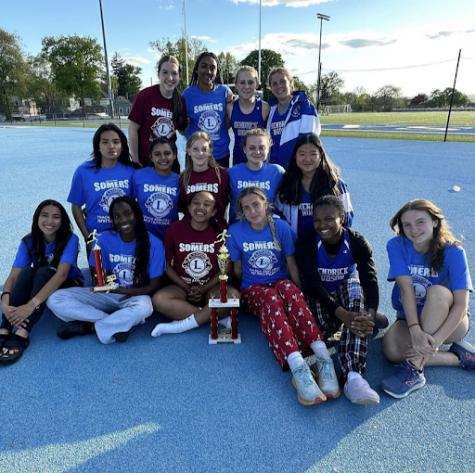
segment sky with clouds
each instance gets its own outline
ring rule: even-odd
[[[393,85],[401,88],[404,95],[410,97],[420,93],[430,94],[434,89],[444,89],[453,85],[458,53],[462,50],[456,89],[475,96],[475,0],[262,0],[261,33],[262,47],[278,51],[293,74],[309,85],[316,81],[317,75],[320,22],[315,15],[320,13],[330,16],[330,21],[323,21],[321,49],[322,74],[335,70],[345,82],[344,91],[350,91],[362,86],[371,94],[384,85]],[[109,56],[116,51],[129,62],[142,68],[142,79],[144,87],[156,82],[155,64],[158,60],[148,43],[168,36],[173,42],[184,32],[183,0],[102,0]],[[24,51],[35,55],[41,50],[42,37],[75,34],[94,37],[102,44],[102,34],[98,0],[83,0],[74,3],[62,0],[22,0],[18,2],[3,2],[0,18],[0,27],[21,37]],[[202,40],[210,51],[231,52],[239,61],[259,45],[259,0],[186,0],[187,33]]]

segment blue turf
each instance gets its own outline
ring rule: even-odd
[[[455,368],[427,368],[427,387],[398,402],[381,392],[380,406],[352,406],[344,397],[313,407],[300,406],[288,373],[281,373],[254,317],[241,316],[242,346],[208,346],[206,327],[185,334],[154,339],[149,335],[158,319],[155,315],[146,324],[135,328],[126,344],[101,345],[93,335],[61,342],[54,333],[59,323],[48,311],[33,333],[31,345],[21,362],[9,367],[0,366],[0,471],[33,472],[318,472],[475,472],[474,432],[475,418],[474,374]],[[341,168],[350,189],[355,209],[354,227],[372,242],[380,280],[381,308],[394,320],[390,304],[390,284],[385,281],[388,267],[384,244],[392,235],[388,225],[389,218],[409,199],[421,197],[435,201],[444,211],[456,235],[463,233],[470,266],[475,275],[474,215],[475,201],[475,148],[474,144],[327,138],[323,141],[330,156]],[[2,172],[2,212],[0,218],[0,285],[5,280],[21,237],[27,232],[34,209],[40,201],[51,196],[65,203],[74,169],[89,156],[94,130],[38,127],[0,128],[0,161]],[[394,369],[381,355],[381,336],[371,341],[367,377],[373,388]],[[460,192],[448,192],[453,185],[461,186]],[[467,339],[475,343],[473,331]],[[81,267],[87,266],[82,256]]]

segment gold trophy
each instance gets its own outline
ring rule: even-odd
[[[93,242],[93,247],[92,251],[94,255],[94,259],[98,285],[92,288],[94,292],[106,292],[117,289],[119,287],[117,283],[115,283],[116,276],[114,275],[107,276],[103,268],[102,259],[101,249],[98,244],[98,233],[95,229],[91,234],[91,239],[87,243]]]
[[[209,344],[241,344],[241,337],[238,331],[238,324],[237,313],[240,303],[240,299],[235,297],[227,299],[227,283],[228,277],[226,271],[230,258],[229,252],[226,246],[226,239],[230,236],[225,229],[219,235],[215,243],[222,243],[219,252],[217,259],[219,268],[221,273],[219,277],[220,283],[220,298],[218,299],[212,296],[209,302],[209,306],[212,310],[211,319],[211,333],[209,336]],[[229,330],[218,332],[218,308],[231,308],[231,336],[229,339]]]

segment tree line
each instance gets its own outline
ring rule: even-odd
[[[73,97],[79,102],[86,117],[86,98],[99,103],[102,94],[108,90],[102,47],[95,38],[75,36],[43,37],[41,52],[35,56],[28,55],[21,49],[19,36],[0,29],[0,113],[11,119],[13,110],[13,96],[35,101],[38,110],[44,113],[53,109],[56,104]],[[344,81],[335,71],[321,76],[319,104],[320,111],[326,106],[349,104],[353,111],[390,111],[395,108],[418,107],[448,107],[452,98],[452,88],[433,91],[429,96],[421,93],[411,99],[403,97],[401,89],[392,85],[385,85],[372,94],[368,94],[363,87],[358,87],[351,92],[343,93]],[[183,69],[179,90],[183,91],[187,84],[185,65],[188,59],[190,76],[196,57],[208,48],[198,38],[182,37],[174,42],[167,37],[150,42],[150,46],[161,55],[169,54],[177,57]],[[121,96],[130,99],[143,87],[140,78],[141,68],[127,63],[118,52],[114,52],[111,59],[111,85],[115,97]],[[223,81],[233,85],[236,72],[240,65],[248,65],[258,69],[258,51],[254,50],[240,62],[229,52],[218,53]],[[286,67],[282,55],[264,48],[261,52],[261,71],[264,99],[268,100],[270,92],[266,86],[266,80],[271,69],[275,67]],[[305,91],[312,100],[316,98],[317,83],[307,85],[295,75],[294,84],[296,89]],[[456,90],[453,97],[453,107],[464,107],[470,104],[469,97]]]

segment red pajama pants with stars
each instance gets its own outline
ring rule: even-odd
[[[302,293],[293,282],[283,279],[270,284],[255,284],[241,291],[244,309],[260,318],[260,325],[278,362],[283,370],[288,369],[287,357],[291,352],[307,350],[312,342],[325,340],[306,303],[305,298]]]

